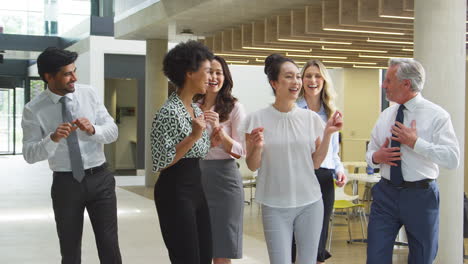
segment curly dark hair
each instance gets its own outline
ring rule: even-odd
[[[229,115],[234,107],[235,103],[237,102],[237,98],[233,97],[231,93],[232,93],[233,83],[232,77],[230,71],[226,62],[223,58],[218,56],[214,56],[214,60],[218,61],[222,67],[224,77],[224,81],[223,85],[217,95],[215,103],[215,110],[219,115],[219,122],[223,122],[229,119]],[[194,102],[203,101],[206,95],[199,94],[194,97]]]
[[[78,56],[76,52],[65,50],[54,47],[47,47],[38,57],[37,62],[38,72],[42,80],[47,83],[44,76],[46,72],[54,75],[60,71],[61,67],[68,65],[75,62]]]
[[[203,44],[197,41],[190,40],[186,42],[182,42],[177,45],[166,54],[163,61],[163,71],[166,77],[178,88],[183,87],[186,77],[186,72],[197,72],[203,62],[207,60],[212,60],[214,56],[212,52]]]
[[[265,59],[265,63],[264,72],[267,75],[269,83],[272,81],[277,81],[278,79],[282,64],[286,62],[290,62],[297,66],[295,62],[291,59],[283,56],[279,54],[271,54]],[[272,86],[273,93],[276,95],[276,91]]]

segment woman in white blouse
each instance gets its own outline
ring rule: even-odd
[[[321,197],[320,187],[313,170],[319,168],[327,153],[331,135],[342,127],[341,112],[335,112],[326,125],[317,114],[311,111],[297,107],[295,103],[299,95],[302,85],[301,75],[297,66],[292,60],[277,54],[272,54],[265,61],[265,72],[275,95],[275,101],[271,106],[253,113],[246,118],[242,131],[246,133],[247,157],[247,164],[250,170],[259,169],[257,181],[256,199],[262,206],[262,215],[265,236],[271,264],[282,264],[291,262],[291,249],[292,237],[294,232],[298,249],[297,264],[308,264],[317,257],[317,250],[321,232],[323,216],[323,203]]]

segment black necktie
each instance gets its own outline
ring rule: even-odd
[[[73,131],[66,139],[72,168],[73,176],[78,182],[82,181],[85,175],[83,163],[80,150],[78,141],[77,132]],[[62,104],[62,114],[63,122],[67,122],[71,123],[73,120],[72,115],[70,109],[70,104],[66,101],[67,97],[63,96],[60,100]]]
[[[401,160],[398,160],[394,162],[398,165],[396,166],[391,166],[390,171],[390,176],[392,184],[399,186],[404,182],[401,165]],[[403,104],[398,108],[397,116],[395,121],[403,124],[404,118],[403,111],[405,108]],[[400,142],[393,140],[391,142],[391,147],[400,147]],[[396,136],[392,134],[393,137],[397,137]]]

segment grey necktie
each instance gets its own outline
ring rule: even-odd
[[[73,131],[66,139],[68,147],[71,164],[73,176],[78,182],[82,181],[85,175],[83,163],[80,150],[78,141],[77,132]],[[62,114],[63,122],[71,123],[73,120],[72,115],[70,109],[70,103],[66,96],[63,96],[60,100],[62,107]]]

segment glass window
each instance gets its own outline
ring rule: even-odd
[[[45,83],[41,80],[30,80],[30,98],[31,100],[36,96],[42,92],[45,88]]]

